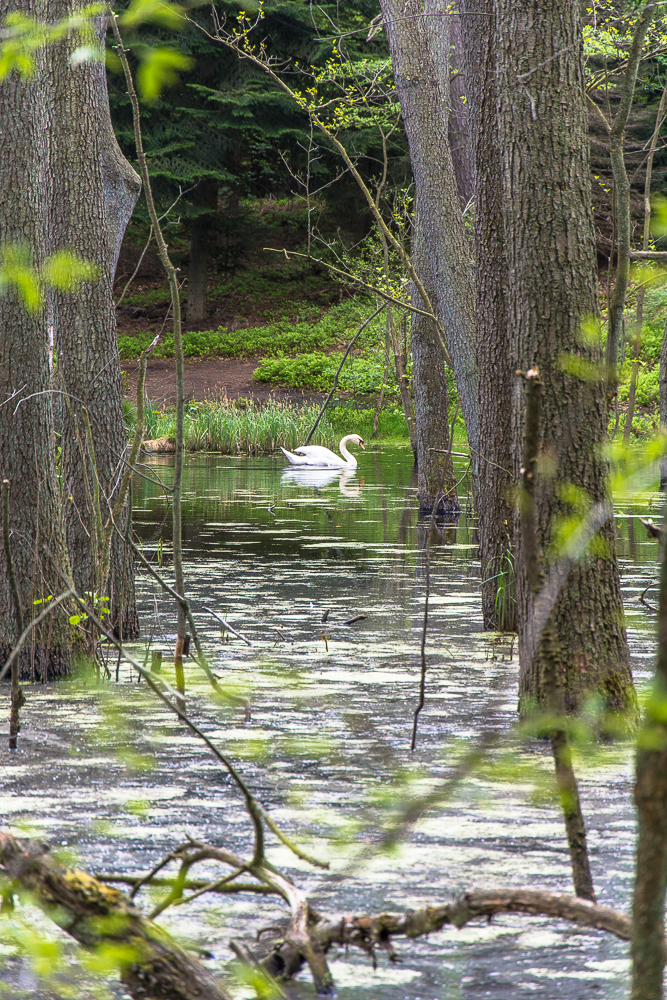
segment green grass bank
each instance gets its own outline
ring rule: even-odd
[[[231,455],[255,455],[272,453],[280,448],[294,449],[303,443],[319,412],[318,405],[297,406],[289,403],[272,402],[261,404],[248,401],[223,400],[189,404],[185,413],[185,448],[190,451],[213,451]],[[349,433],[358,433],[370,443],[373,426],[374,412],[373,408],[359,409],[349,404],[338,404],[327,409],[311,441],[337,451],[339,439]],[[406,441],[408,435],[402,409],[390,403],[381,411],[376,441]],[[175,413],[173,409],[159,409],[148,404],[145,439],[175,438]],[[128,414],[130,424],[136,418],[133,411]]]

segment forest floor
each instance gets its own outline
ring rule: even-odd
[[[267,383],[255,383],[251,381],[253,373],[259,365],[257,360],[207,358],[185,363],[185,400],[201,402],[226,397],[233,400],[242,399],[252,399],[261,402],[273,400],[282,402],[307,403],[323,399],[325,394],[284,389]],[[175,363],[174,359],[155,359],[148,362],[146,381],[146,392],[149,399],[163,407],[175,404],[176,384]],[[125,395],[131,402],[135,401],[138,360],[123,362],[122,367],[127,376],[125,380]]]
[[[281,338],[285,325],[294,328],[307,324],[312,331],[333,308],[345,302],[352,306],[351,293],[323,268],[304,262],[287,262],[282,254],[268,253],[266,248],[300,250],[306,236],[299,204],[273,204],[252,212],[246,241],[228,246],[227,267],[219,268],[219,254],[210,262],[206,314],[202,323],[188,324],[185,292],[182,300],[186,345],[185,392],[188,399],[199,402],[221,398],[306,403],[322,399],[325,393],[309,388],[251,381],[262,357],[277,351],[294,356],[317,345],[329,353],[345,340],[350,316],[332,317],[318,344],[315,332],[310,346],[283,344]],[[116,300],[123,299],[116,312],[126,396],[131,402],[135,398],[139,351],[158,333],[166,335],[147,365],[146,393],[152,401],[165,406],[175,403],[175,363],[170,340],[171,326],[169,290],[160,261],[151,249],[141,257],[145,236],[141,224],[132,222],[121,252],[115,285]],[[184,234],[171,233],[173,261],[187,274],[188,246]],[[263,343],[256,333],[265,329],[271,343]],[[124,288],[136,268],[131,284]]]

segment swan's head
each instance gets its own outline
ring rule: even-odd
[[[365,447],[363,439],[360,436],[355,434],[356,435],[350,435],[347,439],[349,442],[357,445],[363,450],[365,450]]]

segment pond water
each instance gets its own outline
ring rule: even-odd
[[[346,878],[319,872],[273,841],[267,856],[305,888],[314,907],[327,912],[375,912],[434,904],[467,889],[522,885],[570,892],[569,863],[561,819],[552,800],[519,780],[519,767],[530,770],[539,789],[552,766],[546,745],[515,743],[518,660],[507,637],[498,642],[482,629],[474,520],[468,503],[458,522],[432,531],[418,520],[410,449],[392,447],[365,453],[355,475],[286,472],[281,459],[189,455],[184,476],[184,539],[188,597],[214,672],[252,705],[251,722],[238,701],[218,704],[194,665],[187,669],[189,710],[202,729],[240,764],[254,792],[288,833]],[[188,835],[245,853],[252,836],[239,796],[204,746],[181,728],[122,662],[117,685],[58,684],[29,688],[20,748],[13,757],[1,750],[0,817],[16,831],[29,830],[70,852],[90,871],[141,874]],[[333,954],[331,966],[342,1000],[379,1000],[620,998],[627,994],[628,946],[606,935],[543,918],[504,916],[395,945],[402,961],[392,965],[382,953],[376,971],[361,953]],[[600,902],[628,910],[633,866],[632,751],[622,747],[601,747],[578,763],[596,889]],[[272,898],[207,896],[163,915],[161,921],[212,954],[209,964],[222,971],[230,960],[228,938],[252,935],[281,915],[281,904]],[[656,549],[635,518],[659,502],[656,496],[618,514],[619,547],[635,681],[645,683],[652,669],[654,621],[637,597],[654,576]],[[464,754],[481,741],[493,740],[496,760],[516,746],[513,771],[476,771],[421,817],[393,854],[373,850],[384,827],[410,798],[446,781]],[[145,545],[169,576],[171,514],[162,489],[139,479],[134,492],[135,526]],[[174,608],[146,575],[138,575],[138,596],[144,636],[165,653],[164,678],[173,681]],[[426,698],[415,753],[410,752],[412,721],[418,692],[426,568],[426,541],[430,531]],[[16,996],[70,996],[39,980],[31,966],[10,961],[6,972]],[[145,470],[169,484],[174,467],[167,456],[152,458]],[[206,607],[218,612],[250,642],[226,638]],[[295,998],[313,995],[306,972],[288,990]],[[84,978],[76,996],[89,996]]]

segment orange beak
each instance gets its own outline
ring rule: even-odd
[[[363,440],[360,440],[359,443],[359,447],[363,450],[365,450],[365,446]]]

